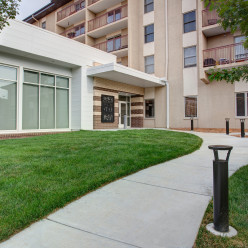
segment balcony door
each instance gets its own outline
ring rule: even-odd
[[[245,41],[245,36],[238,36],[240,37],[235,37],[235,60],[238,62],[243,60],[247,60],[248,58],[248,49],[245,49],[242,43],[243,42]]]
[[[107,41],[107,52],[110,52],[115,51],[121,49],[121,36],[117,36],[119,37],[112,38]]]

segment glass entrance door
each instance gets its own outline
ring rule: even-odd
[[[124,128],[124,115],[127,115],[127,127],[130,127],[130,104],[129,104],[126,102],[119,102],[119,128]]]

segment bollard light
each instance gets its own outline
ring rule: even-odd
[[[195,130],[194,129],[194,118],[192,117],[190,118],[191,122],[191,131]]]
[[[241,138],[244,138],[245,136],[245,119],[240,119],[241,125]]]
[[[209,147],[209,149],[213,150],[214,154],[213,169],[213,195],[214,217],[214,223],[207,225],[207,229],[211,232],[216,235],[221,236],[231,237],[237,235],[237,231],[232,227],[229,226],[229,217],[228,194],[228,162],[230,155],[231,151],[233,148],[232,146],[214,145]],[[227,151],[226,159],[220,159],[218,152],[221,151]]]
[[[229,124],[230,118],[226,118],[225,121],[226,119],[226,134],[229,135]]]

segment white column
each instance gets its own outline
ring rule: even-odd
[[[24,74],[24,70],[22,66],[20,66],[19,69],[18,77],[17,90],[17,122],[17,131],[20,132],[22,131],[22,109],[23,103],[22,105],[23,99],[23,86]]]

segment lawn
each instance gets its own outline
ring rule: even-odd
[[[0,163],[0,241],[2,241],[36,221],[81,196],[119,178],[123,177],[148,167],[192,152],[200,147],[202,140],[196,136],[190,134],[158,130],[129,130],[127,131],[105,132],[94,131],[96,132],[84,131],[52,135],[11,140],[4,140],[0,141],[0,152],[1,156]]]
[[[204,218],[199,231],[197,239],[195,243],[194,248],[200,248],[204,247],[209,248],[247,248],[248,246],[248,165],[239,170],[230,178],[229,185],[229,205],[230,225],[234,227],[238,232],[238,236],[231,238],[227,238],[217,237],[213,235],[206,230],[206,225],[213,222],[213,202],[210,203],[205,214]]]

